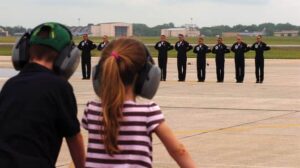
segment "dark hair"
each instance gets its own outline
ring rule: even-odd
[[[52,48],[45,45],[34,44],[32,45],[31,45],[29,50],[30,58],[31,60],[35,58],[36,59],[40,60],[44,60],[48,62],[52,62],[57,58],[58,54],[59,53]],[[49,38],[50,36],[51,28],[47,26],[43,26],[40,31],[37,35],[38,37],[43,38]]]
[[[119,133],[120,121],[122,121],[122,113],[123,105],[125,100],[126,92],[125,93],[126,86],[130,86],[134,87],[134,83],[139,73],[143,67],[146,61],[146,53],[144,45],[140,42],[136,40],[128,38],[122,38],[117,40],[110,43],[103,51],[101,59],[99,64],[101,75],[100,81],[101,83],[100,96],[102,104],[103,121],[103,125],[102,129],[103,133],[103,138],[106,151],[108,154],[112,155],[119,152],[118,144],[117,140]]]

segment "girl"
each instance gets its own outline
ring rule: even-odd
[[[154,103],[136,103],[135,84],[136,80],[139,74],[146,62],[146,53],[145,46],[141,43],[133,39],[123,38],[111,43],[104,50],[99,63],[100,81],[99,95],[101,100],[88,102],[82,121],[82,125],[89,132],[88,149],[85,167],[125,168],[138,167],[152,167],[152,138],[151,134],[154,133],[158,136],[165,146],[170,154],[180,167],[189,168],[195,168],[195,164],[182,144],[177,139],[165,122],[163,115],[158,105]]]

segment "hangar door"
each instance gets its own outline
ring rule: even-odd
[[[118,37],[123,36],[127,36],[128,28],[127,26],[115,26],[115,36]]]

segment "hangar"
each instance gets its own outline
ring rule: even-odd
[[[109,23],[101,23],[96,25],[92,25],[91,28],[91,36],[101,36],[106,35],[112,37],[128,36],[132,36],[133,34],[133,25],[129,23],[117,22],[111,22]]]

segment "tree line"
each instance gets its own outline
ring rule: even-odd
[[[248,25],[239,25],[231,26],[233,27],[223,25],[219,26],[209,27],[204,27],[200,29],[202,35],[211,36],[221,35],[223,31],[224,32],[243,32],[247,31],[249,32],[262,31],[264,28],[266,31],[266,35],[269,36],[273,36],[274,34],[274,32],[286,30],[299,30],[300,32],[300,26],[293,25],[289,23],[281,24],[283,23],[278,24],[270,23],[262,23],[264,24],[254,25],[256,24]]]
[[[224,32],[243,32],[247,31],[251,32],[256,31],[261,31],[266,28],[266,35],[268,36],[272,36],[276,31],[289,30],[299,30],[300,32],[300,26],[293,25],[289,23],[282,23],[278,24],[270,23],[262,23],[264,24],[254,25],[256,24],[248,25],[241,25],[241,24],[233,26],[222,25],[218,26],[207,27],[197,28],[201,33],[202,35],[207,36],[213,36],[220,35]],[[150,27],[145,24],[139,23],[134,23],[133,26],[133,34],[136,36],[159,36],[161,33],[161,29],[170,28],[175,28],[175,24],[171,22],[172,23],[166,23],[161,25],[153,26],[155,27]],[[8,27],[0,26],[0,28],[2,28],[7,31],[11,35],[13,35],[17,33],[22,33],[26,31],[27,29],[21,26]]]
[[[0,28],[5,29],[3,30],[8,31],[9,35],[15,35],[17,33],[22,33],[26,32],[27,29],[22,26],[16,26],[12,27],[6,26],[7,27],[3,26],[0,26]]]
[[[256,24],[248,25],[240,25],[242,24],[236,25],[231,27],[231,26],[224,25],[208,27],[196,28],[200,30],[201,34],[205,36],[213,36],[220,35],[224,32],[247,32],[262,31],[264,28],[266,31],[266,35],[269,36],[273,36],[274,32],[278,31],[289,30],[299,30],[300,32],[300,26],[293,25],[289,23],[282,23],[278,24],[270,23],[262,23],[264,24],[254,25]],[[145,24],[133,24],[133,30],[134,35],[139,36],[159,36],[161,32],[159,31],[163,28],[173,28],[176,26],[172,23],[168,23],[168,24],[159,25],[154,27],[149,27]]]

